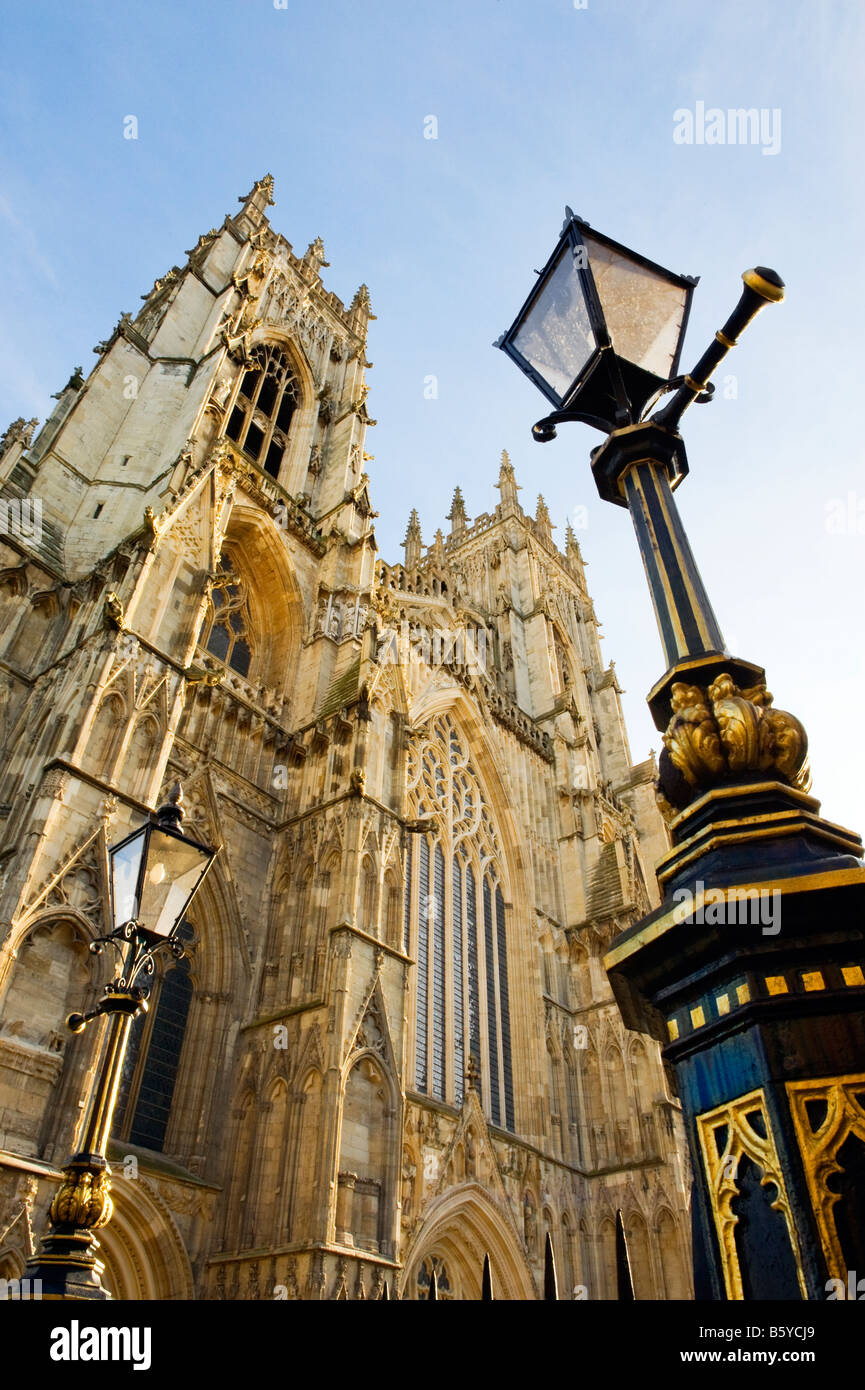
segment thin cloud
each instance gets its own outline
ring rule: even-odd
[[[0,195],[0,215],[12,230],[30,264],[54,286],[58,286],[58,278],[51,264],[43,255],[30,228],[18,218],[5,198]]]

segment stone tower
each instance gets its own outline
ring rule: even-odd
[[[549,1232],[562,1296],[615,1297],[615,1213],[623,1212],[638,1298],[689,1296],[688,1183],[678,1119],[656,1043],[625,1031],[600,961],[610,937],[657,902],[652,865],[668,844],[653,798],[654,760],[632,765],[613,665],[604,666],[579,546],[570,527],[561,553],[543,500],[527,515],[507,453],[502,455],[495,509],[471,520],[457,487],[447,521],[427,547],[413,512],[401,564],[378,559],[366,467],[368,290],[362,285],[348,307],[323,287],[320,239],[299,256],[267,220],[274,182],[267,176],[151,289],[137,315],[123,313],[88,376],[76,369],[46,423],[15,421],[0,446],[0,725],[0,1231],[0,1274],[19,1274],[73,1141],[100,1044],[95,1030],[73,1039],[63,1027],[68,1010],[92,1008],[109,967],[86,949],[107,921],[106,848],[144,818],[177,777],[184,783],[189,833],[222,849],[185,925],[191,959],[159,970],[128,1051],[113,1144],[115,1217],[100,1235],[108,1285],[119,1298],[362,1298],[425,1297],[434,1271],[440,1297],[479,1298],[486,1254],[497,1298],[539,1297]]]

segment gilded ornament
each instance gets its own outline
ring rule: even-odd
[[[842,1199],[839,1193],[831,1190],[830,1184],[844,1169],[838,1153],[851,1137],[865,1145],[865,1072],[839,1076],[786,1083],[786,1090],[817,1228],[830,1276],[846,1285],[848,1270],[838,1233],[834,1210]],[[812,1121],[815,1114],[821,1118]]]
[[[766,770],[771,764],[771,752],[764,732],[761,728],[762,708],[743,696],[728,675],[724,673],[709,687],[707,693],[719,731],[729,770],[734,773],[747,770]]]
[[[697,1129],[716,1230],[728,1301],[745,1299],[736,1232],[740,1217],[733,1212],[732,1204],[739,1194],[739,1166],[743,1156],[754,1163],[761,1173],[760,1187],[775,1186],[777,1194],[769,1207],[784,1216],[802,1296],[806,1296],[800,1250],[783,1174],[763,1090],[758,1089],[696,1117]]]
[[[718,732],[702,691],[696,686],[677,683],[672,688],[673,717],[663,739],[674,764],[692,786],[697,786],[707,773],[721,773],[725,766]]]
[[[779,779],[800,790],[808,789],[807,735],[800,721],[793,714],[773,708],[771,692],[763,684],[743,690],[736,686],[729,673],[722,673],[706,688],[679,682],[671,686],[672,717],[663,738],[664,745],[656,788],[659,807],[668,821],[703,791],[743,775],[762,774]]]
[[[70,1225],[82,1229],[93,1229],[106,1225],[111,1219],[113,1212],[113,1203],[110,1193],[110,1171],[106,1168],[96,1170],[69,1165],[64,1171],[64,1181],[52,1202],[50,1210],[50,1220],[56,1225]]]

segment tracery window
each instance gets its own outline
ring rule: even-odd
[[[204,645],[209,652],[244,677],[248,676],[252,657],[250,634],[251,626],[245,580],[236,571],[231,556],[227,550],[223,550],[217,574],[211,585],[211,607],[208,630]]]
[[[448,716],[441,716],[411,747],[409,757],[409,816],[434,821],[434,829],[412,838],[408,855],[404,911],[404,949],[416,959],[417,979],[415,1006],[415,1087],[418,1092],[460,1106],[464,1100],[466,1071],[471,1057],[483,1106],[493,1123],[514,1130],[514,1113],[505,903],[500,866],[502,856],[492,817],[456,727]]]
[[[244,374],[235,404],[226,427],[226,435],[266,471],[274,477],[278,477],[287,442],[291,420],[299,401],[299,390],[296,378],[287,359],[277,347],[264,344],[253,351],[251,364]]]
[[[436,1292],[438,1301],[451,1301],[455,1297],[447,1267],[441,1258],[437,1256],[426,1257],[419,1268],[417,1276],[417,1300],[429,1300],[433,1271],[436,1276]]]

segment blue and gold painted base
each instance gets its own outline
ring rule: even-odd
[[[777,783],[753,784],[705,796],[677,818],[674,847],[660,870],[665,896],[661,908],[614,940],[605,961],[626,1024],[660,1039],[680,1096],[694,1174],[695,1267],[703,1271],[697,1295],[717,1299],[825,1299],[865,1274],[865,874],[859,837],[820,818],[814,799]]]

